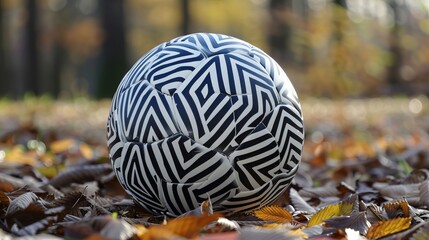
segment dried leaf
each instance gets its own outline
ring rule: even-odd
[[[429,170],[425,169],[415,169],[404,179],[403,183],[408,184],[420,183],[426,180],[428,180],[429,176]]]
[[[21,179],[13,177],[3,173],[0,173],[0,189],[1,191],[10,192],[23,187],[26,185],[24,181]]]
[[[203,227],[217,219],[223,215],[216,213],[212,215],[201,215],[203,216],[190,215],[168,221],[166,225],[160,225],[151,227],[139,238],[144,240],[149,239],[170,239],[174,236],[179,236],[187,238],[191,238],[196,236],[200,232]]]
[[[394,199],[399,199],[419,196],[419,188],[420,184],[404,184],[402,185],[392,185],[384,187],[380,189],[379,190],[381,195]]]
[[[102,176],[107,174],[111,172],[111,164],[99,164],[97,165],[80,165],[75,167],[69,168],[63,171],[49,182],[53,187],[59,188],[70,185],[72,183],[81,183],[93,181],[98,179]]]
[[[292,204],[297,211],[301,211],[306,212],[312,214],[316,212],[316,210],[307,203],[308,202],[304,200],[294,188],[291,188],[289,194]]]
[[[83,206],[88,206],[90,205],[87,200],[87,199],[82,193],[76,192],[71,192],[64,195],[64,196],[57,199],[56,199],[48,204],[47,207],[52,208],[64,206],[65,208],[62,214],[73,214],[78,216],[76,217],[82,217],[81,211],[78,209]]]
[[[165,228],[169,230],[175,234],[176,235],[182,236],[188,238],[190,238],[196,235],[201,229],[203,227],[212,222],[216,220],[223,215],[216,213],[212,215],[192,216],[192,215],[182,218],[177,218],[170,221],[165,226]]]
[[[270,221],[274,221],[278,223],[284,223],[291,222],[293,219],[292,215],[285,209],[281,207],[275,206],[267,206],[260,209],[254,211],[255,216],[261,219],[261,220]]]
[[[33,151],[29,152],[25,151],[23,146],[21,145],[15,145],[10,151],[6,153],[5,160],[11,162],[16,163],[33,165],[36,163],[37,157],[37,153]]]
[[[429,181],[427,180],[425,181],[423,181],[419,187],[419,198],[420,196],[419,202],[419,206],[425,206],[427,209],[429,206]]]
[[[69,139],[64,139],[52,142],[49,146],[51,151],[54,153],[59,153],[67,151],[70,149],[76,148],[76,141],[73,139],[67,138]]]
[[[2,191],[0,191],[0,209],[2,209],[2,211],[9,206],[10,202],[10,200],[8,196]]]
[[[94,154],[93,150],[88,144],[82,143],[81,143],[79,148],[80,152],[84,158],[89,160],[94,158]]]
[[[386,212],[388,217],[391,219],[391,218],[404,217],[410,217],[410,212],[408,202],[405,200],[400,200],[392,202],[387,202],[383,203],[383,206]]]
[[[37,221],[20,229],[16,228],[18,227],[12,228],[12,232],[17,235],[22,236],[30,235],[34,235],[44,230],[50,226],[55,222],[57,221],[57,217],[55,216],[49,216],[39,221]]]
[[[384,212],[382,207],[378,206],[373,203],[371,203],[366,206],[366,210],[367,218],[368,219],[370,223],[375,223],[387,219],[387,216],[385,216],[385,212]]]
[[[38,197],[35,193],[31,192],[27,192],[14,199],[9,205],[6,211],[6,216],[9,216],[17,212],[24,210],[33,203],[33,204],[36,203],[39,198]]]
[[[348,214],[352,211],[353,205],[352,203],[340,202],[340,203],[329,205],[325,207],[313,215],[310,219],[308,223],[309,227],[323,223],[325,220],[335,216],[340,216]]]
[[[411,224],[411,218],[409,217],[407,218],[398,218],[390,220],[384,221],[382,221],[373,225],[369,228],[367,233],[366,236],[368,239],[377,239],[395,233],[405,230],[409,228]]]
[[[322,186],[324,187],[312,188],[304,188],[299,191],[299,193],[302,197],[315,198],[328,197],[337,196],[339,192],[338,191],[335,186]]]
[[[348,216],[333,217],[324,221],[327,227],[331,227],[339,229],[339,228],[343,229],[350,228],[360,232],[360,234],[365,235],[371,225],[369,221],[367,220],[365,212],[359,212],[359,213]]]

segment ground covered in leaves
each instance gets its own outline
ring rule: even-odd
[[[0,101],[0,239],[189,239],[328,239],[429,239],[429,103],[426,97],[421,96],[413,98],[350,100],[335,101],[316,99],[307,99],[302,102],[306,128],[306,139],[301,167],[290,188],[272,205],[250,213],[223,214],[213,213],[209,201],[203,202],[201,208],[174,219],[163,216],[152,216],[136,205],[123,191],[112,172],[105,143],[105,122],[110,103],[81,100],[62,102],[40,99],[30,99],[19,102]]]

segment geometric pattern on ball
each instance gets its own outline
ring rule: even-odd
[[[150,212],[175,216],[195,208],[210,195],[215,211],[247,211],[270,204],[282,193],[292,180],[299,167],[304,136],[303,118],[296,93],[286,74],[275,61],[261,50],[239,39],[219,34],[199,33],[177,38],[157,46],[136,62],[124,77],[113,98],[107,124],[107,134],[109,153],[117,178],[126,191],[139,203]]]

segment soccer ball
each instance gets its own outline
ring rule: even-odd
[[[296,92],[285,73],[274,60],[261,50],[241,40],[220,34],[198,33],[176,38],[154,48],[136,62],[122,80],[114,96],[107,124],[108,149],[113,168],[121,185],[138,203],[152,213],[176,216],[196,208],[210,196],[214,211],[249,211],[272,203],[289,185],[297,171],[300,162],[304,136],[303,119]]]

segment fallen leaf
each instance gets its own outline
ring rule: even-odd
[[[291,188],[289,192],[289,196],[291,200],[292,204],[297,211],[301,211],[306,212],[312,214],[316,212],[316,210],[307,203],[308,202],[304,200],[294,188]]]
[[[25,209],[31,204],[34,203],[32,204],[36,203],[39,198],[38,197],[35,193],[31,192],[27,192],[14,199],[15,200],[11,201],[6,211],[6,216],[8,216],[12,215],[17,212],[21,211]]]
[[[267,221],[274,221],[278,223],[287,223],[292,221],[293,219],[292,215],[285,209],[281,207],[277,206],[267,206],[260,209],[254,211],[255,216],[262,220]]]
[[[54,153],[59,153],[64,152],[77,147],[76,144],[77,144],[75,140],[70,138],[68,138],[66,139],[59,140],[52,142],[49,146],[50,150]]]
[[[354,230],[359,231],[360,234],[365,235],[371,225],[369,221],[367,220],[365,212],[359,212],[359,213],[351,215],[352,216],[344,216],[334,217],[324,220],[326,227],[330,227],[340,229],[338,228],[344,229],[349,228]]]
[[[2,209],[2,211],[9,206],[10,202],[10,200],[8,196],[2,191],[0,191],[0,209]]]
[[[388,217],[390,218],[405,217],[410,217],[410,212],[408,202],[405,200],[397,200],[399,201],[387,202],[383,203],[383,205],[382,205],[384,208]]]
[[[419,187],[419,197],[420,197],[419,201],[419,205],[428,208],[429,206],[429,180],[424,180]]]
[[[51,179],[49,183],[56,188],[59,188],[70,185],[72,183],[81,183],[93,181],[111,172],[112,170],[110,164],[99,164],[95,165],[80,165],[70,168],[66,169],[52,179]]]
[[[340,216],[348,214],[352,211],[353,205],[352,203],[340,202],[340,203],[329,205],[325,207],[313,215],[310,219],[308,223],[309,227],[323,223],[324,221],[325,220],[335,216]]]
[[[180,236],[186,238],[191,238],[197,236],[203,227],[219,218],[223,214],[215,213],[212,215],[204,215],[200,216],[192,215],[188,215],[180,218],[176,218],[170,221],[168,221],[166,225],[159,225],[151,227],[139,238],[143,240],[150,239],[170,239],[175,236]]]
[[[18,229],[18,227],[12,228],[12,232],[17,235],[19,236],[34,235],[44,230],[50,226],[55,222],[56,222],[57,218],[56,216],[49,216],[45,218],[26,226],[22,228]],[[13,225],[16,226],[18,225]]]
[[[377,239],[395,233],[405,230],[409,228],[411,224],[411,218],[409,217],[407,218],[398,218],[385,221],[382,221],[372,225],[368,230],[366,237],[369,239]]]

